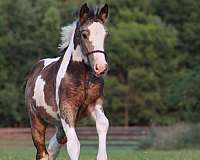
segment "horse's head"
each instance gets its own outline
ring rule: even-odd
[[[108,6],[106,3],[96,14],[94,10],[88,8],[87,4],[84,4],[81,8],[79,14],[79,21],[76,29],[74,38],[75,46],[80,45],[84,58],[85,56],[86,63],[90,65],[94,72],[96,76],[99,76],[107,72],[108,68],[108,65],[106,61],[106,53],[104,50],[104,44],[105,38],[107,34],[105,27],[105,23],[108,17]]]

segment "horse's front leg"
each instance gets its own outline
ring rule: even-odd
[[[109,125],[109,122],[103,111],[103,108],[102,103],[97,102],[95,106],[94,105],[94,110],[91,112],[92,116],[96,122],[96,127],[98,135],[99,143],[98,153],[97,156],[97,160],[107,160],[106,142],[106,138]]]
[[[77,112],[75,108],[67,104],[68,105],[62,105],[61,103],[61,121],[63,128],[64,131],[66,135],[67,139],[67,149],[70,159],[71,160],[77,160],[79,159],[80,151],[80,143],[77,136],[75,129],[75,123]]]

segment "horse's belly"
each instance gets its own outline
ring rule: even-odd
[[[33,99],[35,102],[35,109],[44,120],[49,121],[55,120],[59,120],[58,112],[56,108],[55,104],[51,105],[46,100],[55,97],[48,97],[48,94],[45,93],[45,87],[46,83],[44,79],[43,79],[41,75],[39,75],[35,83],[35,85]]]

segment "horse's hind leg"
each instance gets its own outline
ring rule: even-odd
[[[46,127],[44,123],[40,120],[34,112],[32,112],[30,113],[31,121],[31,128],[32,138],[35,146],[37,150],[36,159],[37,160],[48,160],[48,155],[45,145],[45,135]]]
[[[49,160],[55,160],[60,150],[61,146],[67,142],[67,139],[62,127],[59,127],[54,135],[50,140],[48,148],[49,158]]]

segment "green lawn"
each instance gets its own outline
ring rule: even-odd
[[[109,148],[108,151],[109,160],[199,160],[200,158],[200,151],[198,150],[188,150],[168,151],[164,151],[144,150],[135,150],[128,148]],[[34,158],[35,150],[31,147],[12,147],[6,148],[2,147],[0,151],[0,160],[33,160]],[[95,148],[82,148],[80,158],[80,160],[95,160],[96,155],[96,151],[97,152]],[[70,158],[66,158],[67,156],[66,151],[63,149],[59,155],[58,160],[65,160]]]

